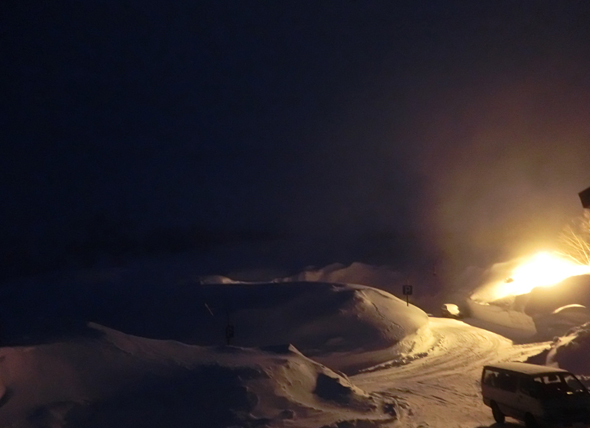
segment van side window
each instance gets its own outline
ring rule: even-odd
[[[517,381],[518,381],[517,377],[508,373],[500,373],[498,377],[496,386],[502,389],[513,392],[517,390]]]
[[[542,382],[540,378],[533,378],[525,377],[521,379],[521,385],[520,387],[523,392],[531,397],[536,398],[540,397],[542,392],[543,386]]]
[[[498,372],[490,369],[485,369],[483,377],[483,383],[490,386],[494,386],[495,387],[497,383],[497,378],[499,374]]]
[[[544,376],[543,377],[543,382],[548,385],[553,384],[560,384],[561,382],[561,380],[558,374],[549,374]]]

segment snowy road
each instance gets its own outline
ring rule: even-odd
[[[424,356],[404,365],[387,363],[366,372],[353,376],[352,380],[356,385],[369,392],[378,392],[400,398],[408,404],[408,408],[401,416],[396,425],[411,428],[476,428],[493,426],[494,422],[490,410],[481,401],[479,380],[483,365],[501,361],[522,361],[546,348],[546,343],[515,345],[510,340],[489,331],[477,328],[455,320],[439,318],[430,318],[430,326],[435,339],[434,347]]]

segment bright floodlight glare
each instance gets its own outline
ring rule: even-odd
[[[546,252],[542,252],[537,254],[522,264],[515,268],[511,276],[511,281],[506,281],[499,284],[495,291],[496,298],[500,298],[511,295],[514,296],[529,293],[533,288],[540,287],[546,287],[554,285],[572,276],[586,274],[590,274],[590,266],[578,264],[574,262]]]

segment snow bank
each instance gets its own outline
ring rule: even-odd
[[[374,365],[378,359],[389,359],[395,345],[402,351],[410,346],[406,339],[428,323],[428,317],[423,311],[383,291],[368,286],[313,282],[256,283],[234,283],[218,277],[222,283],[180,282],[169,284],[156,277],[151,284],[146,273],[135,282],[129,273],[114,283],[43,283],[20,289],[18,293],[0,290],[5,309],[3,313],[4,343],[29,344],[47,343],[65,337],[79,336],[84,333],[86,323],[94,322],[137,336],[208,346],[226,344],[226,328],[230,323],[236,332],[230,344],[246,347],[256,347],[292,343],[306,355],[337,370],[352,371],[364,365]],[[380,357],[376,351],[387,350]],[[33,315],[30,307],[36,308]]]
[[[293,426],[306,427],[336,424],[351,420],[350,427],[360,420],[368,428],[394,421],[396,404],[394,400],[377,394],[369,394],[354,386],[344,374],[335,372],[305,357],[294,347],[289,345],[264,349],[247,349],[235,347],[198,347],[175,342],[135,337],[93,324],[102,337],[22,348],[3,348],[0,352],[0,377],[4,392],[0,402],[0,426],[37,427],[152,427],[173,426],[178,428],[200,426],[212,427],[282,425],[287,421]]]
[[[404,279],[402,274],[387,266],[378,266],[370,265],[358,262],[355,262],[347,266],[340,263],[336,263],[320,268],[310,267],[295,275],[284,278],[279,278],[275,281],[283,282],[287,281],[292,282],[307,281],[352,284],[360,284],[378,288],[387,289],[402,284]]]

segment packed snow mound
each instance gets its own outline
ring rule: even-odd
[[[463,320],[472,325],[495,332],[511,339],[521,341],[531,339],[537,334],[537,330],[533,318],[521,311],[516,310],[509,305],[479,302],[467,298],[466,303],[469,311],[470,317]]]
[[[222,346],[218,347],[200,347],[177,342],[139,338],[97,325],[91,325],[101,334],[97,338],[63,342],[24,348],[1,348],[0,353],[0,377],[3,387],[0,402],[0,426],[37,427],[155,427],[172,426],[176,427],[283,426],[286,422],[299,427],[297,420],[303,418],[317,426],[336,424],[346,420],[363,422],[363,426],[374,427],[394,421],[396,413],[396,401],[376,393],[369,394],[353,385],[345,375],[333,371],[305,357],[294,346],[284,345],[264,350]]]
[[[575,327],[568,331],[566,335],[555,339],[547,355],[546,364],[564,369],[579,375],[590,376],[590,360],[588,357],[590,354],[590,321],[580,326]]]
[[[238,346],[255,347],[286,343],[292,343],[306,355],[339,370],[348,371],[355,370],[366,364],[372,365],[376,362],[373,357],[362,360],[370,352],[389,349],[398,345],[400,353],[411,345],[406,339],[428,325],[428,316],[421,310],[381,290],[359,285],[300,282],[275,284],[238,284],[201,287],[203,300],[212,308],[214,316],[207,315],[204,325],[219,324],[214,328],[200,328],[187,340],[193,343],[208,344],[219,343],[226,323],[226,313],[216,313],[216,308],[223,308],[230,299],[232,309],[229,313],[229,321],[234,328],[235,335],[231,342]],[[390,354],[378,358],[391,358]]]

